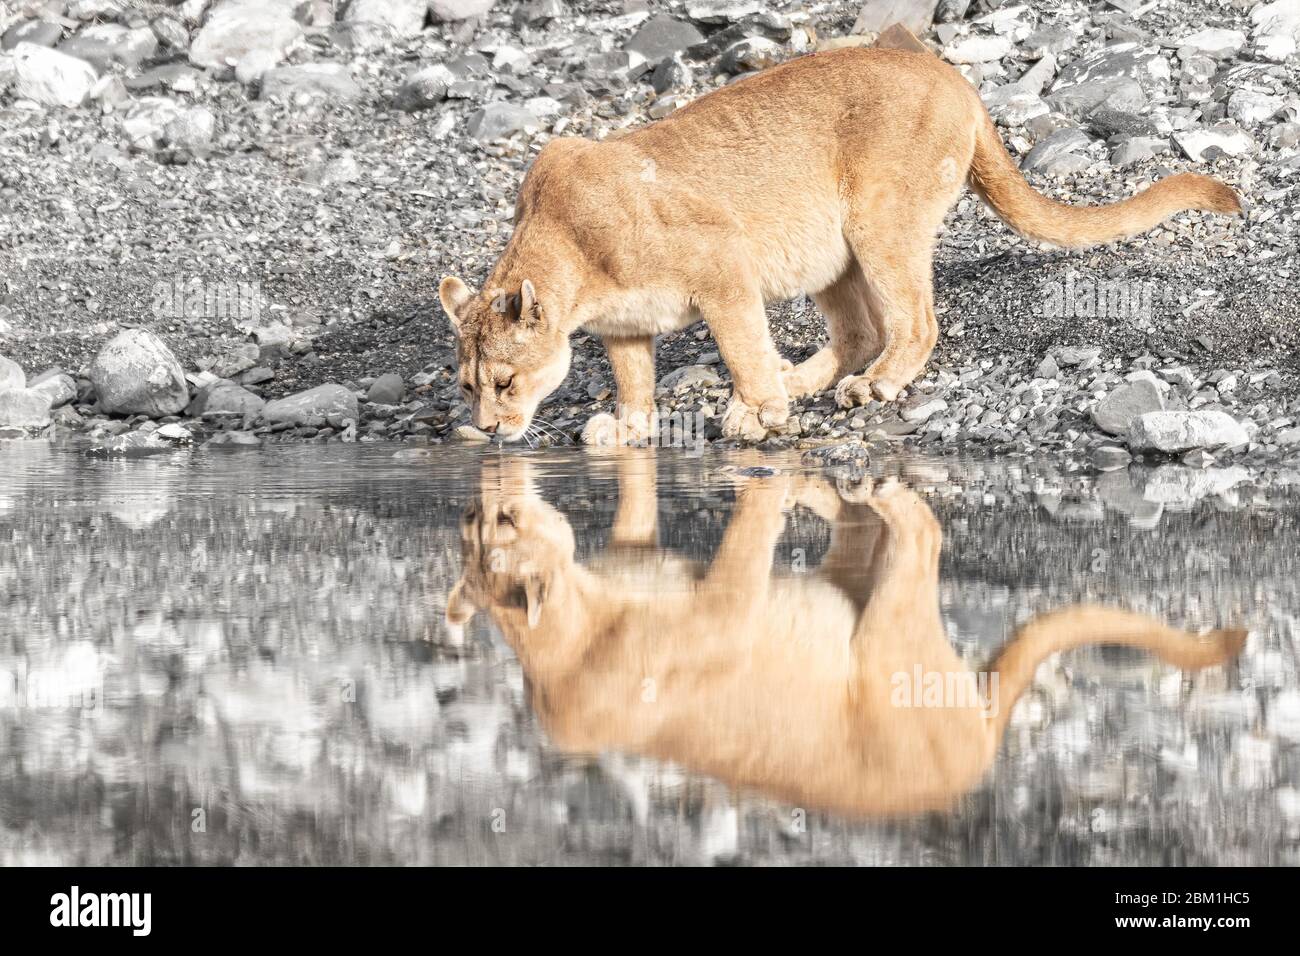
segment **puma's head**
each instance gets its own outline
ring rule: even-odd
[[[464,512],[461,525],[463,572],[448,601],[447,620],[452,627],[461,627],[480,609],[491,611],[505,631],[516,633],[537,628],[544,609],[561,597],[557,585],[574,563],[575,539],[568,520],[538,495],[526,466],[510,462],[502,469],[484,473],[481,497]]]
[[[548,314],[531,281],[524,280],[518,290],[486,289],[476,296],[458,277],[445,277],[439,287],[440,300],[457,332],[459,379],[462,396],[471,407],[475,427],[506,440],[517,440],[525,434],[541,401],[559,386],[569,371],[571,352],[567,337],[554,316]]]

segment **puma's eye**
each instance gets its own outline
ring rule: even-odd
[[[505,379],[497,381],[496,385],[498,392],[503,391],[511,387],[514,376],[512,375]]]

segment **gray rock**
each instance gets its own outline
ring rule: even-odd
[[[1081,129],[1069,127],[1051,133],[1031,149],[1021,162],[1021,168],[1027,171],[1042,169],[1065,154],[1085,149],[1093,142]]]
[[[215,132],[215,115],[205,106],[184,106],[179,102],[163,97],[143,97],[131,104],[122,121],[122,129],[135,149],[151,150],[164,146],[191,148],[203,147],[209,144]]]
[[[1235,127],[1226,126],[1206,129],[1196,128],[1181,131],[1174,134],[1174,140],[1182,151],[1191,159],[1199,161],[1207,158],[1206,154],[1210,149],[1218,150],[1227,155],[1234,156],[1248,152],[1254,148],[1254,142],[1248,134]]]
[[[1193,55],[1203,55],[1217,59],[1226,59],[1234,57],[1246,44],[1246,35],[1239,31],[1216,28],[1207,28],[1187,36],[1178,41],[1179,58],[1184,60]]]
[[[1053,93],[1062,92],[1074,86],[1121,78],[1146,83],[1169,71],[1166,63],[1160,55],[1158,47],[1147,47],[1134,42],[1122,42],[1110,45],[1077,58],[1061,70],[1052,88]]]
[[[1140,84],[1134,80],[1122,77],[1090,81],[1073,85],[1065,89],[1052,92],[1047,99],[1054,109],[1069,116],[1084,117],[1099,109],[1110,109],[1128,111],[1136,111],[1146,107],[1148,99]]]
[[[1145,161],[1153,158],[1168,149],[1168,140],[1162,137],[1132,137],[1124,141],[1112,151],[1110,159],[1112,165],[1122,167]]]
[[[774,41],[761,37],[750,37],[736,42],[725,49],[719,61],[718,71],[732,75],[737,75],[747,72],[765,69],[774,65],[780,60],[782,47]]]
[[[481,142],[487,142],[507,138],[516,133],[537,130],[540,125],[537,117],[523,107],[503,102],[496,102],[488,105],[474,112],[467,121],[467,131],[471,137]]]
[[[90,367],[89,376],[102,409],[108,413],[123,414],[139,413],[157,417],[179,413],[189,403],[189,391],[182,367],[172,352],[158,337],[143,329],[128,329],[118,334],[97,354]]]
[[[405,385],[401,376],[394,373],[387,373],[378,377],[372,384],[367,393],[367,401],[372,403],[388,405],[395,405],[401,402],[405,394]]]
[[[457,22],[468,19],[482,17],[493,8],[496,0],[428,0],[427,6],[429,14],[436,20],[444,22]]]
[[[1013,48],[1011,40],[1004,36],[969,36],[953,42],[943,50],[943,57],[950,62],[957,64],[969,64],[996,61],[1010,54]]]
[[[663,59],[655,68],[649,80],[656,93],[663,94],[673,90],[689,88],[693,80],[693,75],[690,68],[680,56],[674,56]]]
[[[89,95],[98,78],[95,69],[84,61],[57,51],[27,43],[18,43],[11,52],[15,81],[15,92],[19,98],[29,99],[46,106],[73,107],[81,105]]]
[[[1169,453],[1179,453],[1199,448],[1234,447],[1248,443],[1249,437],[1243,427],[1227,413],[1219,411],[1166,410],[1149,412],[1138,416],[1130,424],[1127,440],[1130,449],[1137,451],[1159,451]]]
[[[189,59],[199,66],[218,68],[233,66],[251,56],[263,60],[267,67],[279,62],[303,37],[303,29],[293,16],[295,4],[289,0],[223,0],[212,11],[190,46]]]
[[[948,408],[948,403],[941,398],[926,396],[920,396],[908,402],[900,411],[900,417],[906,422],[925,422],[934,415]]]
[[[724,24],[736,22],[746,17],[759,13],[763,10],[763,4],[757,0],[702,0],[687,5],[687,16],[696,22],[710,24]]]
[[[1270,119],[1282,110],[1286,103],[1283,97],[1246,90],[1235,90],[1229,98],[1227,105],[1227,115],[1243,126],[1254,126]]]
[[[26,378],[23,369],[15,362],[3,356],[0,356],[0,389],[22,389],[26,387]]]
[[[0,427],[39,428],[50,424],[51,403],[49,395],[38,389],[6,388],[0,390]]]
[[[253,432],[233,430],[216,432],[204,445],[204,447],[212,446],[238,448],[260,447],[262,440]]]
[[[158,41],[153,31],[146,26],[132,29],[116,24],[97,24],[83,29],[76,35],[58,44],[59,51],[86,61],[102,73],[111,69],[115,64],[133,72],[157,51]]]
[[[399,87],[394,96],[394,106],[399,109],[410,112],[429,108],[439,104],[446,99],[449,87],[458,78],[444,64],[434,64],[409,75]]]
[[[703,34],[690,23],[667,16],[657,16],[646,21],[624,45],[624,50],[640,54],[647,61],[657,63],[665,58],[684,52],[687,48],[704,40]]]
[[[233,382],[221,380],[206,386],[198,391],[185,410],[185,414],[190,417],[216,416],[223,415],[243,416],[256,415],[262,411],[266,404],[265,400]]]
[[[1009,84],[992,91],[983,98],[985,106],[995,122],[1005,126],[1017,126],[1022,125],[1032,118],[1050,112],[1047,104],[1035,93],[1027,91],[1014,84]]]
[[[338,102],[351,102],[361,97],[362,91],[345,65],[333,63],[309,63],[270,69],[262,75],[261,99],[279,98],[291,101],[299,96],[319,97]]]
[[[689,365],[674,369],[662,377],[659,383],[660,387],[672,390],[681,387],[689,387],[712,386],[721,384],[722,379],[712,367],[705,365]]]
[[[365,24],[382,29],[392,36],[400,38],[417,36],[423,29],[429,6],[426,0],[352,0],[345,15],[346,21],[351,24]]]
[[[0,42],[0,49],[7,51],[13,49],[17,44],[25,42],[38,46],[50,48],[57,44],[62,35],[62,28],[60,24],[48,20],[32,19],[19,22],[5,31]]]
[[[896,23],[901,24],[915,35],[921,36],[928,32],[935,19],[938,0],[866,0],[860,10],[851,32],[855,34],[878,33]],[[951,19],[961,19],[957,16]]]
[[[283,422],[298,425],[323,423],[331,414],[355,421],[358,417],[358,404],[356,396],[352,391],[339,384],[326,384],[267,403],[262,410],[262,419],[271,423]]]
[[[77,388],[75,380],[67,374],[57,369],[51,369],[33,378],[28,384],[28,388],[42,393],[48,396],[50,400],[51,408],[58,408],[71,402],[77,397]]]
[[[1113,435],[1127,435],[1132,422],[1136,417],[1151,412],[1164,410],[1165,406],[1163,396],[1159,388],[1150,381],[1138,380],[1121,385],[1099,402],[1092,411],[1092,417],[1095,424],[1104,431]]]

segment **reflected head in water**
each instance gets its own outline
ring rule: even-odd
[[[984,672],[968,669],[946,637],[937,599],[942,531],[922,497],[896,482],[833,485],[821,476],[783,472],[739,481],[729,524],[710,563],[701,565],[659,549],[653,452],[619,456],[619,502],[606,551],[588,563],[577,562],[570,522],[540,497],[527,459],[486,462],[478,501],[466,512],[462,526],[464,570],[448,601],[448,622],[459,626],[484,609],[514,649],[527,675],[538,717],[556,746],[577,753],[624,752],[657,758],[801,805],[859,816],[898,815],[946,808],[979,784],[993,763],[1013,706],[1031,683],[1036,666],[1052,653],[1090,644],[1128,645],[1149,651],[1178,668],[1195,669],[1227,662],[1242,648],[1246,632],[1229,628],[1197,637],[1143,615],[1104,606],[1072,606],[1039,616],[1018,630]],[[779,573],[774,566],[775,550],[794,508],[806,508],[830,525],[830,546],[819,567],[805,573]]]

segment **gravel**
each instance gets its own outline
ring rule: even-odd
[[[1173,454],[1126,447],[1130,430],[1101,427],[1141,375],[1160,382],[1164,410],[1229,415],[1249,440],[1211,455],[1252,464],[1296,459],[1300,412],[1300,313],[1295,292],[1300,117],[1295,46],[1300,17],[1289,0],[1251,6],[1175,0],[1157,5],[996,5],[985,2],[750,3],[586,2],[359,4],[272,2],[41,4],[0,0],[0,353],[26,373],[67,375],[77,395],[52,411],[53,434],[120,435],[175,416],[200,441],[240,433],[258,441],[329,440],[440,442],[474,436],[455,384],[453,339],[434,292],[446,272],[481,282],[510,234],[515,190],[532,156],[555,134],[605,138],[662,116],[739,74],[819,48],[872,43],[879,18],[906,19],[978,87],[1034,188],[1072,204],[1114,201],[1178,170],[1211,173],[1240,190],[1248,210],[1237,220],[1186,212],[1140,238],[1088,251],[1050,250],[1012,234],[971,194],[950,213],[936,250],[935,287],[942,337],[927,371],[895,404],[840,410],[829,393],[794,402],[789,425],[765,446],[806,448],[846,441],[1006,454],[1048,453],[1084,463]],[[698,366],[658,389],[661,415],[694,417],[713,443],[731,384],[706,328],[698,326],[660,340],[659,375]],[[90,375],[105,345],[126,330],[148,331],[176,357],[186,395],[168,365],[169,402],[144,412],[106,402]],[[615,410],[608,364],[595,337],[576,335],[573,373],[543,408],[549,443],[574,441],[590,416]],[[824,321],[807,299],[772,305],[772,333],[785,357],[799,362],[825,341]],[[278,400],[328,384],[334,411],[300,420],[266,418]]]

